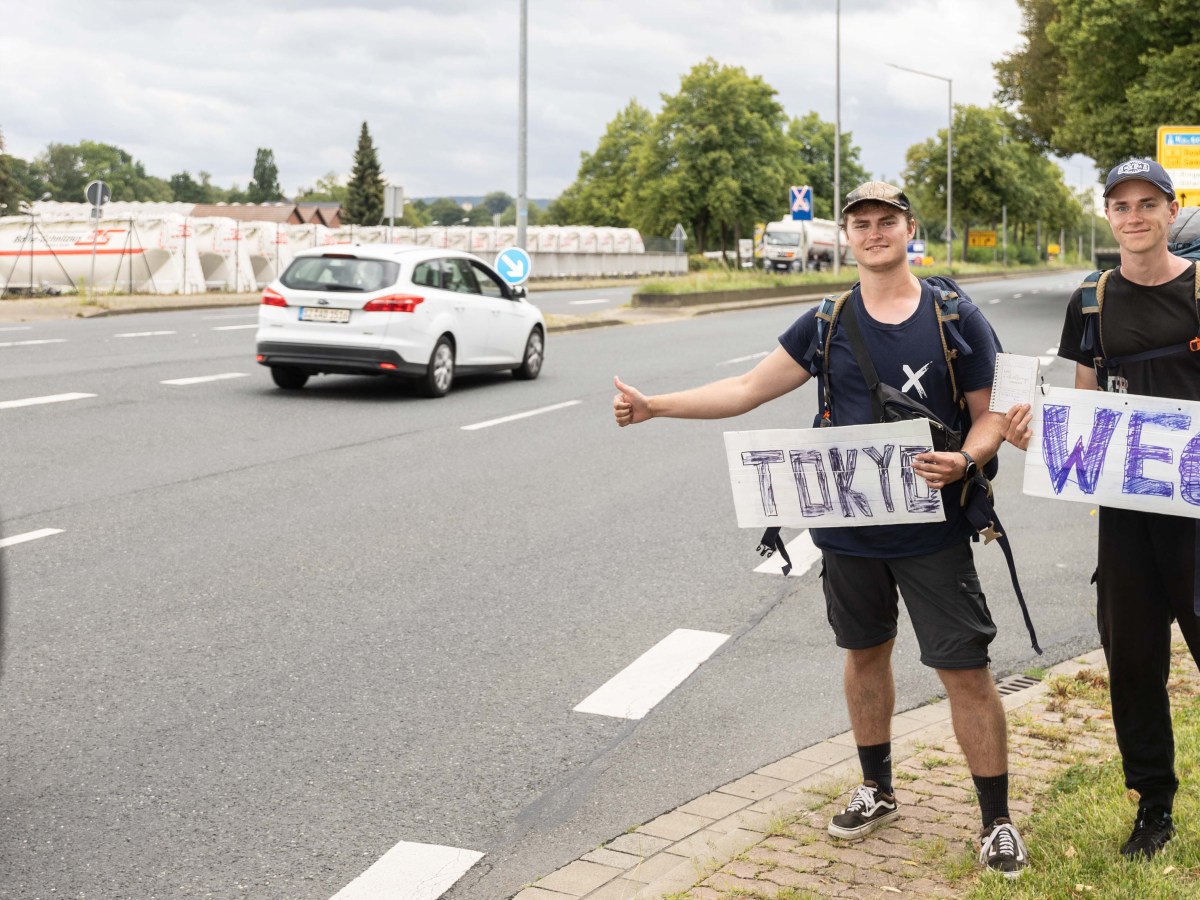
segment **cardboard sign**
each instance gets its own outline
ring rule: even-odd
[[[1032,423],[1033,435],[1026,457],[1023,493],[1043,497],[1200,519],[1200,402],[1061,388],[1046,388],[1035,408]]]
[[[843,527],[945,521],[940,492],[932,489],[911,468],[916,455],[933,450],[929,425],[924,419],[905,422],[808,429],[725,432],[727,459],[739,527]]]

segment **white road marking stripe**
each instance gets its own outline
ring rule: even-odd
[[[1057,355],[1059,347],[1057,345],[1047,349],[1047,350],[1043,352],[1049,355]]]
[[[630,719],[640,719],[672,691],[728,639],[728,635],[684,629],[677,629],[633,662],[578,705],[573,711]]]
[[[257,323],[248,324],[225,326],[218,326],[212,327],[212,330],[220,331],[233,330],[254,329],[258,327]]]
[[[21,331],[28,330],[32,330],[32,326],[12,326],[10,327],[0,327],[0,332]]]
[[[583,401],[573,400],[557,404],[478,423],[461,427],[461,430],[477,430],[561,409],[580,404]]]
[[[257,317],[258,311],[253,311],[238,313],[202,316],[201,319],[207,321],[229,319],[253,317]]]
[[[1023,297],[1023,293],[1016,293],[1012,295],[1013,300],[1014,299],[1019,299]]]
[[[1039,362],[1043,368],[1047,368],[1053,364],[1058,357],[1056,356],[1039,356]]]
[[[7,547],[22,543],[31,541],[58,534],[63,533],[63,529],[45,528],[35,531],[17,535],[6,538],[0,539],[0,548]]]
[[[792,562],[792,568],[787,577],[797,577],[805,575],[821,557],[821,551],[813,544],[809,530],[805,530],[785,545]],[[784,564],[781,555],[776,553],[753,570],[757,573],[780,575]]]
[[[996,305],[1001,302],[1001,298],[993,298],[988,301],[989,305]]]
[[[763,358],[769,355],[769,351],[763,351],[763,352],[724,361],[717,364],[718,366],[731,365],[745,362]]]
[[[400,842],[362,874],[336,894],[331,900],[434,900],[442,895],[474,865],[484,854],[470,850],[418,843]]]
[[[98,395],[86,393],[65,393],[61,394],[7,401],[0,401],[0,409],[14,408],[75,400],[95,397]]]
[[[66,339],[39,339],[37,340],[32,340],[0,343],[0,347],[7,347],[26,346],[61,343],[66,342]]]
[[[114,334],[114,337],[123,338],[130,338],[151,336],[172,335],[177,333],[176,331],[168,330],[160,331],[135,332],[131,333],[120,333]]]
[[[592,305],[613,302],[605,297],[600,299],[579,300],[573,301],[569,301],[569,305]]]
[[[166,385],[189,385],[221,380],[249,377],[249,373],[233,372],[215,375],[176,379],[160,381],[160,383]]]

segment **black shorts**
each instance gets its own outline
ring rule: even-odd
[[[935,553],[911,557],[877,559],[824,552],[822,578],[829,622],[835,633],[837,646],[847,649],[866,649],[885,643],[897,635],[899,589],[911,619],[924,665],[938,669],[965,669],[986,667],[990,660],[986,649],[997,634],[975,568],[970,544],[966,541]]]

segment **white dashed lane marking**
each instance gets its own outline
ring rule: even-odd
[[[798,577],[806,574],[821,557],[821,551],[813,544],[809,530],[805,530],[791,541],[786,543],[786,548],[792,562],[792,568],[789,573],[788,577]],[[782,557],[778,552],[753,569],[757,573],[780,575],[784,564]]]
[[[25,331],[32,330],[32,326],[11,326],[7,327],[0,327],[0,332]]]
[[[33,340],[8,342],[0,342],[0,348],[5,347],[32,346],[35,345],[54,344],[67,342],[67,339],[37,339]]]
[[[57,534],[63,533],[62,529],[45,528],[39,530],[0,539],[0,548],[2,548],[39,539]]]
[[[993,298],[988,301],[989,305],[996,305],[1001,302],[1001,298]]]
[[[97,395],[88,393],[65,393],[60,394],[6,401],[0,401],[0,409],[6,409],[77,400],[97,397]]]
[[[248,324],[225,326],[218,326],[212,327],[212,330],[217,331],[230,331],[235,330],[256,329],[258,326],[256,322],[252,324]]]
[[[550,412],[580,404],[578,399],[557,404],[482,422],[460,427],[462,430],[477,430]]]
[[[331,900],[434,900],[442,895],[472,867],[484,854],[475,851],[442,846],[407,842],[400,842],[362,874],[335,895]]]
[[[733,365],[763,358],[769,355],[768,351],[764,351],[759,353],[727,360],[717,364],[719,366]]]
[[[604,298],[594,299],[569,301],[569,305],[593,305],[613,302],[608,299]]]
[[[159,382],[165,385],[190,385],[214,381],[233,379],[244,377],[249,377],[249,373],[233,372],[231,373],[224,373],[215,375],[185,378],[166,380]]]
[[[131,338],[155,336],[169,335],[173,335],[178,332],[170,330],[162,330],[160,331],[134,332],[130,333],[120,333],[114,334],[114,337],[121,338]]]
[[[573,711],[629,719],[640,719],[669,694],[728,639],[728,635],[678,628],[642,655],[578,705]]]

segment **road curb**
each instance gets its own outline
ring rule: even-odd
[[[519,891],[509,900],[654,900],[689,890],[736,857],[766,840],[775,822],[811,809],[814,800],[849,787],[861,777],[853,733],[848,731],[802,749],[637,826]],[[948,700],[943,700],[897,714],[892,721],[894,766],[920,756],[926,749],[953,737]],[[1001,697],[1007,715],[1044,697],[1046,679],[1058,675],[1070,676],[1084,668],[1104,669],[1103,651],[1098,649],[1051,667],[1040,682]]]

